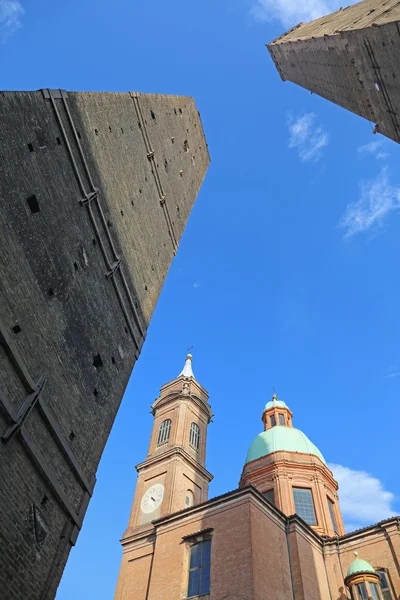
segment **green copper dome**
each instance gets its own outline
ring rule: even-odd
[[[252,443],[247,454],[246,460],[246,464],[254,460],[277,451],[286,451],[303,453],[317,456],[322,462],[326,464],[324,457],[319,450],[307,437],[303,432],[295,428],[283,426],[275,426],[259,434]]]
[[[358,553],[356,552],[355,551],[356,558],[350,565],[347,572],[347,577],[348,577],[357,573],[375,573],[374,569],[367,561],[357,558]]]
[[[267,403],[264,410],[267,410],[275,407],[284,408],[288,408],[285,402],[277,399],[275,395],[272,400]]]

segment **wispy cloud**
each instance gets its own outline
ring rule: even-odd
[[[17,30],[22,26],[21,19],[25,11],[20,1],[18,0],[0,0],[0,41],[5,41]]]
[[[329,137],[326,131],[320,126],[316,124],[316,115],[313,113],[307,113],[295,119],[289,116],[288,120],[289,136],[288,147],[296,149],[302,162],[317,162],[321,157],[323,148],[327,146],[329,142]]]
[[[400,208],[400,188],[391,185],[388,178],[388,170],[385,166],[376,178],[366,182],[362,182],[360,187],[361,191],[359,200],[348,205],[339,225],[345,232],[344,237],[349,237],[359,233],[364,232],[372,228],[381,226],[387,214]]]
[[[364,145],[358,147],[358,153],[360,158],[366,157],[371,155],[377,159],[380,160],[386,159],[389,155],[388,153],[384,151],[384,140],[376,140],[368,143]]]
[[[395,378],[399,376],[400,376],[400,371],[398,367],[394,365],[395,366],[391,366],[388,370],[388,372],[385,376],[385,378]]]
[[[196,282],[193,283],[193,288],[195,288],[195,289],[200,287],[200,283]]]
[[[332,12],[339,9],[343,4],[342,0],[256,0],[251,11],[255,19],[261,21],[267,21],[278,20],[286,27],[290,27],[302,22],[307,22]]]
[[[367,472],[354,470],[344,466],[336,464],[328,464],[339,484],[339,497],[341,510],[347,532],[348,531],[366,526],[387,518],[395,514],[395,510],[392,505],[395,497],[393,493],[385,490],[381,481]]]

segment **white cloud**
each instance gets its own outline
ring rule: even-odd
[[[267,21],[278,20],[286,27],[291,27],[301,22],[307,22],[332,12],[339,9],[343,4],[342,0],[255,0],[252,10],[253,16],[260,21]]]
[[[21,27],[21,18],[25,11],[20,1],[18,0],[0,0],[0,40],[4,41],[18,29]]]
[[[358,153],[360,157],[365,157],[372,154],[376,159],[381,160],[385,159],[390,155],[382,149],[384,145],[384,140],[375,140],[377,141],[372,141],[367,144],[358,147]]]
[[[374,524],[378,522],[394,515],[396,511],[392,506],[394,499],[394,494],[385,490],[381,481],[365,471],[358,471],[336,464],[330,464],[328,465],[339,485],[339,495],[340,507],[345,524],[346,532],[359,528]]]
[[[384,219],[389,212],[400,209],[400,188],[393,187],[389,182],[388,177],[387,167],[384,167],[376,178],[366,182],[361,183],[361,195],[358,201],[348,205],[339,225],[345,232],[345,237],[349,237],[356,234],[366,231],[373,227],[377,227],[382,224]]]
[[[392,366],[388,369],[388,373],[385,376],[385,378],[395,378],[399,376],[400,376],[400,371],[398,367],[396,366]]]
[[[291,116],[288,120],[288,126],[290,135],[288,144],[289,148],[295,148],[298,152],[301,161],[306,162],[310,161],[315,162],[319,160],[322,154],[323,148],[327,146],[329,142],[329,136],[320,126],[315,124],[316,116],[314,113],[307,113],[302,116],[294,120]]]
[[[200,286],[201,285],[197,282],[194,282],[193,284],[193,288],[199,288]]]

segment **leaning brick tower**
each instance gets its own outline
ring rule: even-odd
[[[400,143],[400,74],[398,66],[400,62],[400,4],[395,0],[366,0],[307,23],[301,23],[267,45],[282,80],[291,81],[367,119],[375,124],[376,131]]]
[[[94,485],[97,467],[135,361],[139,356],[160,291],[209,164],[209,156],[199,114],[192,98],[131,93],[69,93],[57,89],[32,92],[0,92],[0,440],[0,595],[3,600],[46,600],[54,597],[71,545],[75,544]]]

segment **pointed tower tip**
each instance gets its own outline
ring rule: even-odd
[[[192,354],[188,353],[186,356],[185,364],[183,369],[178,376],[191,377],[195,378],[192,368]]]

